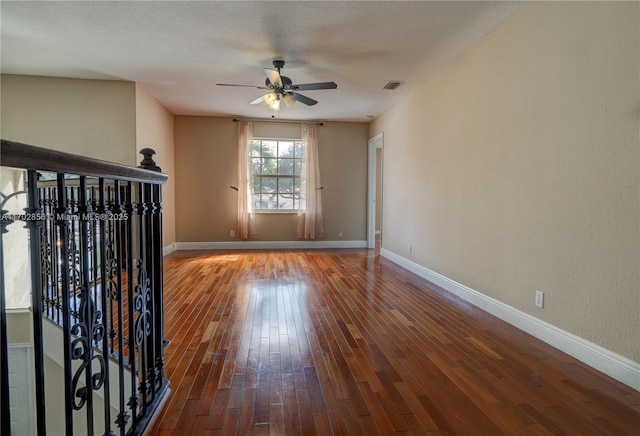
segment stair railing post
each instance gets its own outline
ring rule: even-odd
[[[8,350],[7,333],[4,270],[3,234],[8,232],[7,226],[13,222],[7,215],[8,210],[0,210],[0,413],[3,418],[0,430],[2,435],[10,436],[11,432],[10,407],[10,398],[8,362]]]
[[[152,342],[153,360],[153,372],[155,380],[159,381],[156,386],[151,387],[154,391],[160,389],[164,376],[164,357],[163,349],[169,342],[164,335],[163,290],[163,258],[162,253],[163,249],[162,236],[162,186],[157,184],[149,187],[147,200],[150,208],[149,234],[152,238],[148,239],[149,259],[153,266],[151,271],[152,303],[153,337]],[[162,171],[153,159],[155,152],[152,148],[144,148],[139,151],[144,157],[138,167],[158,172]]]
[[[27,175],[28,186],[27,191],[28,207],[24,209],[28,217],[33,218],[26,220],[26,227],[29,232],[29,244],[31,268],[31,283],[34,349],[34,369],[36,396],[36,419],[38,435],[42,436],[46,434],[45,391],[43,327],[43,295],[42,252],[41,242],[44,217],[40,208],[37,182],[38,176],[36,170],[28,170]]]

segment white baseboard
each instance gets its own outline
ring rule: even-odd
[[[175,246],[175,242],[164,247],[163,248],[163,256],[166,256],[176,250]]]
[[[429,281],[510,324],[524,331],[575,358],[632,388],[640,391],[640,364],[566,331],[552,325],[452,280],[386,249],[381,248],[381,256]]]
[[[343,248],[366,248],[366,241],[362,240],[338,240],[334,241],[316,240],[301,240],[297,241],[239,241],[217,242],[177,242],[173,244],[176,250],[219,250],[266,249],[320,249]]]

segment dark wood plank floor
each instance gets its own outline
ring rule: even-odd
[[[321,250],[316,251],[176,252],[165,259],[166,336],[172,341],[166,349],[166,372],[173,392],[149,434],[165,435],[290,434],[346,435],[405,434],[469,434],[638,435],[640,430],[640,393],[621,384],[385,260],[373,250]]]

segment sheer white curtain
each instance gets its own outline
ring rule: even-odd
[[[246,239],[257,236],[255,224],[255,213],[253,209],[253,181],[251,168],[249,158],[249,141],[252,136],[252,123],[248,121],[238,121],[238,223],[239,231],[238,237],[242,239]]]
[[[321,197],[321,188],[317,144],[317,126],[313,124],[302,124],[302,138],[306,143],[305,152],[303,157],[301,178],[300,201],[300,208],[297,219],[297,237],[304,239],[316,239],[324,236]]]

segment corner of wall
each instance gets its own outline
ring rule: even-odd
[[[171,246],[176,241],[175,214],[175,172],[174,163],[175,159],[174,132],[174,115],[146,90],[141,85],[135,83],[135,113],[136,141],[135,152],[137,153],[144,148],[152,148],[156,152],[154,159],[163,172],[169,176],[168,182],[163,186],[163,242],[165,246]],[[138,155],[138,160],[142,158]]]

